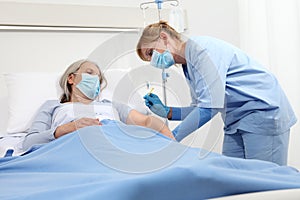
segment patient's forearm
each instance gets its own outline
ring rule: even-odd
[[[146,121],[146,127],[148,127],[160,132],[161,133],[164,135],[173,139],[175,139],[173,135],[173,134],[165,123],[161,120],[153,116],[148,116],[148,119]]]
[[[67,123],[57,127],[54,133],[54,137],[57,138],[58,138],[64,135],[72,132],[76,130],[76,125],[74,121],[73,122]]]
[[[175,139],[172,132],[170,130],[162,120],[154,116],[146,115],[142,114],[137,111],[133,109],[130,112],[127,119],[127,124],[137,125],[147,127],[155,130],[158,131],[164,135],[173,139]]]

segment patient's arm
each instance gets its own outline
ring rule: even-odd
[[[154,129],[154,130],[158,131],[164,135],[173,139],[175,139],[172,133],[165,123],[163,121],[156,117],[148,115],[145,115],[133,109],[133,110],[130,111],[128,116],[127,119],[127,124],[136,125],[142,126]]]
[[[52,116],[54,110],[60,105],[59,101],[55,100],[48,100],[41,106],[37,113],[29,130],[28,129],[28,133],[25,137],[21,147],[24,151],[36,144],[40,144],[47,143],[55,139],[53,134],[55,130],[55,129],[51,128]]]
[[[72,132],[81,128],[88,126],[101,125],[101,124],[98,119],[90,118],[80,118],[80,119],[64,124],[57,127],[54,133],[54,137],[57,138],[58,138],[64,135]]]

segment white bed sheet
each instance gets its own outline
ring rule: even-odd
[[[0,157],[4,157],[6,154],[7,153],[12,153],[13,156],[16,156],[21,154],[22,153],[18,147],[19,144],[23,139],[26,134],[27,133],[17,133],[13,135],[9,135],[1,136],[0,139]],[[8,151],[11,150],[13,151]]]

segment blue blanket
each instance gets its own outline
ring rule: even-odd
[[[149,129],[137,126],[129,126],[119,122],[109,121],[104,125],[88,127],[81,129],[42,146],[33,149],[24,155],[20,156],[0,158],[0,199],[86,199],[135,200],[186,199],[190,200],[197,199],[203,199],[245,193],[261,191],[294,188],[300,188],[300,173],[293,168],[285,166],[279,166],[273,163],[254,160],[246,160],[226,157],[215,153],[210,153],[200,149],[187,147],[171,140]]]

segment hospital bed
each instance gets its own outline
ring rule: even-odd
[[[280,167],[275,164],[261,161],[230,158],[199,148],[195,148],[172,141],[153,131],[141,127],[127,126],[119,122],[109,121],[102,127],[88,127],[46,144],[36,146],[27,152],[20,152],[16,147],[24,136],[32,118],[40,105],[46,100],[58,98],[60,92],[56,84],[62,71],[50,72],[28,72],[2,72],[1,77],[5,89],[0,99],[0,156],[0,199],[55,199],[150,199],[206,199],[210,198],[229,199],[300,199],[300,175],[297,170],[291,167]],[[108,87],[103,92],[101,98],[124,101],[140,111],[146,113],[150,111],[144,107],[141,96],[148,91],[146,79],[142,75],[146,68],[140,67],[133,69],[112,67],[104,70],[109,83]],[[178,102],[176,89],[183,90],[172,86],[173,77],[177,77],[176,73],[172,73],[167,85],[173,88],[169,94],[169,103],[187,103],[189,98]],[[162,92],[158,83],[160,79],[160,72],[148,67],[147,75],[154,78],[149,81],[157,93]],[[99,53],[97,49],[88,56],[97,61]],[[121,87],[133,81],[133,87]],[[135,88],[131,92],[125,88]],[[99,63],[108,62],[100,59]],[[6,66],[6,70],[11,66]]]

